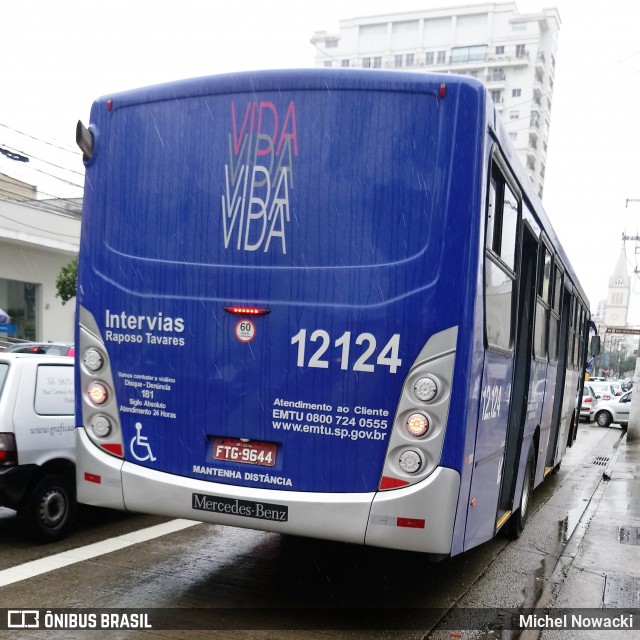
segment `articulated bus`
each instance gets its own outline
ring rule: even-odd
[[[84,153],[86,179],[77,298],[77,490],[80,503],[449,557],[489,540],[502,529],[518,537],[526,521],[533,489],[560,463],[576,432],[589,322],[588,301],[483,86],[470,77],[397,72],[323,69],[233,74],[177,82],[108,96],[93,103],[89,127],[78,122],[77,140]]]

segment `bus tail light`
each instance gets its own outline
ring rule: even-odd
[[[91,313],[81,306],[79,308],[80,332],[77,348],[79,365],[82,411],[82,424],[88,437],[94,445],[109,454],[120,458],[124,458],[124,441],[119,414],[119,405],[116,397],[113,376],[108,355],[97,324]]]
[[[399,456],[399,466],[406,474],[414,474],[419,472],[422,468],[424,461],[422,454],[418,450],[412,449],[408,449]]]
[[[264,308],[241,306],[225,306],[224,309],[227,313],[238,315],[247,315],[251,316],[266,315],[270,313],[270,309]]]
[[[407,431],[413,436],[418,438],[423,436],[428,433],[429,427],[429,421],[427,417],[421,413],[410,414],[406,422]]]
[[[87,396],[90,401],[95,405],[101,405],[105,403],[109,398],[109,394],[107,389],[102,383],[98,382],[93,382],[88,386],[87,391]]]
[[[436,470],[439,464],[448,418],[457,339],[457,326],[431,336],[421,351],[406,378],[390,435],[388,448],[379,486],[380,491],[397,489],[420,482]]]

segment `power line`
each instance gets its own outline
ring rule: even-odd
[[[31,135],[11,127],[0,122],[0,126],[8,130],[19,134],[43,144],[57,148],[71,154],[80,156],[82,154],[80,152],[54,143]]]
[[[34,160],[37,160],[44,163],[67,172],[76,174],[80,176],[84,177],[84,173],[73,169],[56,164],[48,160],[46,160],[35,155],[18,149],[9,145],[5,144],[4,148],[12,152],[23,155]],[[0,152],[3,150],[0,148]]]

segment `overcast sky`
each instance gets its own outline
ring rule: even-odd
[[[232,3],[198,0],[140,2],[117,0],[101,3],[84,0],[8,0],[2,3],[2,35],[0,39],[0,147],[7,145],[71,170],[64,171],[33,160],[26,166],[0,156],[0,171],[37,183],[44,194],[79,195],[68,183],[82,183],[82,164],[73,144],[76,120],[88,123],[90,106],[94,98],[125,89],[183,78],[242,70],[315,66],[315,51],[309,40],[316,30],[337,31],[339,20],[396,11],[453,6],[464,3],[450,0],[322,0],[318,2],[236,0]],[[537,12],[547,5],[558,8],[561,20],[545,183],[544,205],[595,309],[599,300],[606,298],[608,281],[622,247],[622,234],[640,234],[640,202],[625,204],[627,199],[640,199],[640,3],[633,0],[609,0],[605,3],[582,0],[518,0],[519,13]],[[640,279],[634,275],[631,320],[640,324]],[[630,274],[639,262],[635,241],[626,244]],[[57,172],[66,182],[47,180],[47,174]]]

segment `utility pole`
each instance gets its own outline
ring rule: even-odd
[[[640,339],[636,354],[636,362],[634,374],[632,379],[633,385],[633,389],[627,432],[627,440],[631,442],[636,440],[640,440]],[[631,202],[635,203],[640,202],[640,199],[627,198],[625,208]],[[624,233],[622,239],[626,239]],[[636,237],[636,240],[640,239]]]

